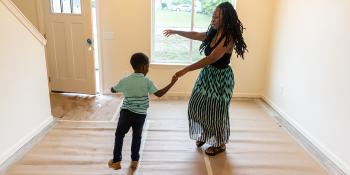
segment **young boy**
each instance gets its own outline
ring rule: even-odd
[[[111,88],[111,93],[122,92],[125,98],[124,99],[121,109],[117,127],[115,134],[115,142],[113,154],[115,156],[108,163],[109,167],[116,170],[121,168],[122,152],[123,140],[125,135],[129,130],[131,126],[133,131],[132,138],[131,153],[131,157],[132,161],[130,167],[133,168],[137,168],[139,157],[140,157],[139,152],[141,143],[141,139],[142,131],[146,116],[149,105],[149,99],[148,94],[153,94],[159,97],[163,96],[175,83],[177,80],[177,78],[173,77],[171,82],[167,86],[160,90],[158,90],[151,80],[150,80],[144,76],[148,73],[149,65],[149,59],[145,54],[141,53],[136,53],[131,56],[130,62],[134,71],[134,73],[120,80],[118,84]]]

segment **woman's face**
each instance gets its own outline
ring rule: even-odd
[[[213,28],[217,30],[221,25],[221,12],[220,8],[216,8],[213,14],[211,24]]]

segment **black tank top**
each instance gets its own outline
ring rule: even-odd
[[[232,53],[225,53],[222,57],[215,62],[211,64],[213,66],[217,68],[224,69],[222,68],[227,68],[229,66],[230,60]],[[209,42],[207,47],[205,48],[204,52],[206,56],[210,55],[211,53],[217,46],[221,41],[223,38],[223,37],[222,35],[216,44],[212,47],[210,47],[211,43],[211,41]]]

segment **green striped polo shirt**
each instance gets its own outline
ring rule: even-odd
[[[123,109],[127,109],[135,113],[142,114],[147,114],[147,110],[149,106],[149,94],[152,94],[158,91],[158,89],[151,80],[144,76],[144,74],[140,73],[134,73],[119,81],[118,84],[113,87],[115,91],[123,93],[124,97],[123,103],[121,108]]]

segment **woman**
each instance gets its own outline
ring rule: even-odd
[[[167,37],[176,34],[190,39],[203,41],[199,50],[204,52],[206,56],[197,62],[192,64],[177,72],[174,76],[178,78],[185,75],[188,72],[198,69],[203,68],[200,73],[193,89],[189,103],[188,112],[190,138],[196,140],[197,147],[200,147],[206,143],[212,145],[205,150],[206,155],[213,156],[226,150],[225,144],[229,141],[230,130],[229,117],[229,106],[232,95],[232,91],[234,86],[234,78],[232,70],[229,64],[233,50],[235,50],[236,55],[243,58],[247,47],[242,36],[244,28],[238,17],[236,12],[232,5],[228,1],[218,5],[213,13],[212,20],[207,32],[202,33],[196,32],[190,32],[171,30],[165,30],[163,34]]]

